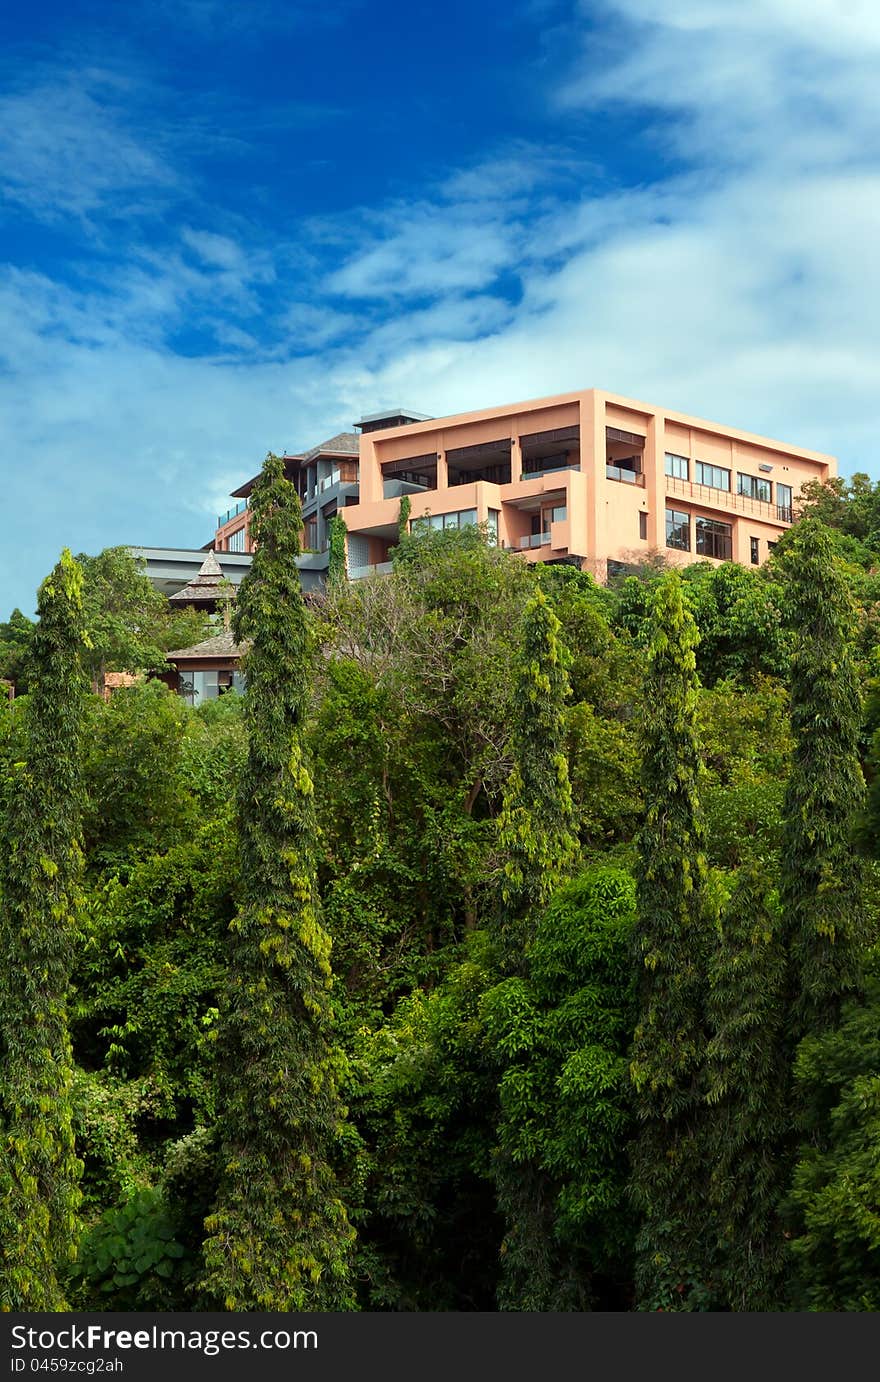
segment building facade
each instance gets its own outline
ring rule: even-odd
[[[660,555],[680,564],[701,560],[760,565],[791,522],[803,484],[837,475],[833,457],[594,389],[435,419],[399,411],[362,418],[357,433],[342,434],[304,454],[284,458],[304,504],[304,567],[320,576],[327,566],[326,525],[333,513],[343,511],[348,531],[348,572],[352,580],[385,569],[398,538],[402,496],[409,495],[411,530],[485,524],[491,540],[531,561],[573,563],[602,579]],[[214,540],[219,552],[232,539],[250,551],[246,509],[221,523]],[[253,480],[235,493],[246,501]]]

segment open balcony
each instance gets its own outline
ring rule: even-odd
[[[580,470],[580,428],[576,423],[568,426],[520,436],[521,468],[520,479],[524,480],[562,470]]]
[[[665,475],[666,495],[687,499],[706,508],[750,516],[777,525],[790,526],[793,520],[793,512],[791,506],[782,506],[723,489],[672,476]]]
[[[499,440],[446,450],[449,487],[463,485],[478,481],[484,481],[500,485],[511,483],[511,438],[504,438]]]

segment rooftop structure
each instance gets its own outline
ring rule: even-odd
[[[181,589],[169,596],[169,603],[178,608],[189,607],[214,612],[219,605],[227,604],[234,596],[235,592],[231,583],[224,574],[215,556],[213,549],[210,549],[196,576]]]

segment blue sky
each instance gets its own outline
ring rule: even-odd
[[[842,473],[880,473],[876,437],[880,400],[880,82],[880,8],[871,0],[532,0],[421,3],[187,0],[68,0],[0,7],[0,451],[7,532],[0,549],[0,619],[16,605],[32,612],[35,588],[64,545],[91,552],[114,543],[197,547],[208,540],[230,489],[257,469],[265,452],[306,446],[389,404],[435,415],[594,385],[836,453]]]

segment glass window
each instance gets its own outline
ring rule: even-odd
[[[687,480],[689,479],[689,461],[687,457],[671,453],[666,453],[665,458],[665,474],[672,477]]]
[[[498,542],[498,531],[500,511],[489,509],[487,525],[489,544],[495,546]]]
[[[769,503],[771,498],[771,482],[763,478],[742,473],[738,473],[738,494],[756,500]]]
[[[690,552],[690,514],[667,509],[665,513],[666,521],[666,543],[667,547]]]
[[[726,491],[730,491],[730,470],[698,460],[695,464],[695,477],[698,484]]]
[[[231,552],[239,552],[243,553],[245,550],[245,528],[241,527],[227,536],[227,550]]]
[[[450,530],[477,524],[477,510],[468,510],[442,514],[427,515],[423,518],[411,520],[410,525],[411,532],[415,533],[429,529],[436,530]],[[497,533],[497,511],[494,511],[496,515],[496,535]]]
[[[778,482],[776,488],[777,517],[782,521],[791,522],[793,518],[793,494],[792,487]]]
[[[695,522],[696,534],[696,552],[700,555],[729,561],[732,556],[732,525],[705,518],[697,518]]]
[[[759,539],[755,537],[750,537],[750,554],[751,564],[759,564]]]
[[[559,522],[567,520],[567,507],[563,505],[552,508],[551,513],[551,522]]]
[[[643,512],[639,512],[639,538],[642,540],[647,540],[647,513]]]

